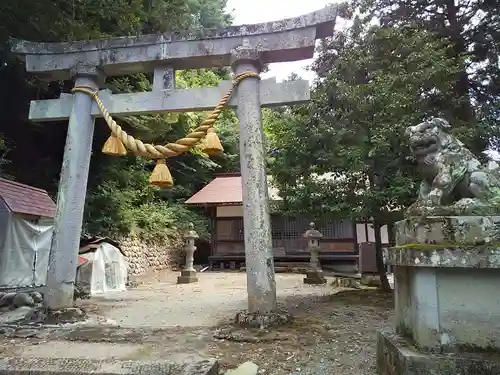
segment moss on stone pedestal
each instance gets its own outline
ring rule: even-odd
[[[407,246],[423,248],[444,247],[455,247],[483,245],[495,245],[500,243],[500,216],[431,216],[426,218],[420,217],[413,217],[397,222],[395,227],[396,231],[396,245],[399,247]]]

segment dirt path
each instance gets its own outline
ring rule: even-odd
[[[237,329],[229,325],[235,314],[246,307],[246,279],[244,273],[202,273],[198,284],[175,285],[175,273],[153,279],[130,291],[80,302],[94,319],[91,325],[54,330],[39,330],[26,336],[19,330],[17,339],[12,333],[4,341],[2,356],[74,357],[80,358],[163,359],[169,358],[179,361],[202,357],[217,357],[224,368],[230,368],[250,359],[260,366],[260,373],[277,375],[286,374],[324,375],[328,374],[351,375],[375,375],[374,360],[376,330],[389,324],[392,313],[391,297],[372,290],[340,290],[329,285],[316,287],[303,285],[301,274],[278,274],[276,278],[280,307],[292,313],[295,318],[290,325],[268,332]]]
[[[114,321],[122,327],[179,327],[215,326],[223,322],[232,320],[237,312],[245,309],[247,305],[246,282],[246,274],[239,272],[207,272],[199,275],[200,282],[191,284],[176,285],[177,273],[169,273],[148,281],[135,288],[128,291],[107,296],[94,298],[88,302],[84,301],[80,303],[85,308]],[[312,287],[303,284],[303,276],[296,274],[278,274],[276,279],[279,303],[285,303],[287,298],[298,298],[302,296],[324,296],[332,293],[332,288],[324,286]]]

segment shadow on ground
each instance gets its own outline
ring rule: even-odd
[[[331,306],[333,308],[336,306],[343,307],[356,306],[368,308],[383,309],[391,309],[394,305],[393,292],[385,292],[381,290],[372,288],[349,290],[335,290],[333,287],[331,292],[327,291],[324,295],[295,295],[287,296],[278,301],[281,308],[293,314],[296,312],[303,312],[304,308],[316,306],[319,304]]]

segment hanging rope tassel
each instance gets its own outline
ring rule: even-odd
[[[202,151],[206,154],[210,156],[215,156],[223,152],[224,150],[219,138],[213,129],[214,128],[209,128],[207,132],[204,142],[203,150]]]
[[[159,159],[156,161],[156,165],[149,179],[149,183],[160,188],[165,188],[173,186],[173,180],[170,172],[166,164],[166,159]]]
[[[108,138],[104,145],[103,144],[102,151],[103,153],[112,156],[125,156],[127,153],[126,149],[124,145],[115,135],[111,134]]]
[[[192,131],[183,138],[179,139],[174,143],[168,143],[165,145],[156,145],[143,142],[126,133],[115,121],[105,107],[98,94],[98,90],[92,87],[83,85],[76,86],[72,89],[72,93],[79,92],[84,93],[92,97],[95,101],[112,134],[108,139],[103,147],[102,151],[106,154],[124,156],[128,150],[138,156],[148,157],[157,160],[156,166],[149,180],[151,184],[161,187],[169,187],[173,185],[172,178],[165,161],[166,158],[173,157],[189,150],[203,140],[204,144],[203,152],[209,155],[215,155],[223,151],[222,145],[217,135],[212,128],[214,123],[218,118],[223,108],[228,102],[234,90],[242,80],[251,77],[260,79],[259,74],[254,72],[245,72],[234,77],[231,88],[228,91],[222,98],[209,117],[204,120],[202,124]],[[172,121],[177,118],[175,114],[171,119]]]

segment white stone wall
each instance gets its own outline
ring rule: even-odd
[[[129,275],[140,275],[150,271],[157,271],[166,269],[170,269],[179,264],[181,253],[182,242],[174,243],[169,243],[161,245],[146,243],[137,238],[130,237],[119,240],[119,242],[122,250],[127,258],[128,268]]]

